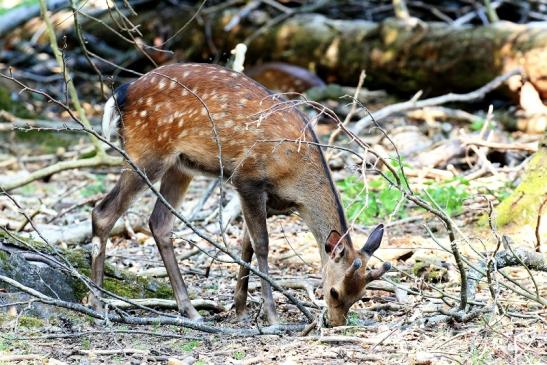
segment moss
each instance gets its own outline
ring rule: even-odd
[[[415,263],[412,268],[413,274],[418,277],[423,277],[424,280],[435,283],[444,282],[448,280],[448,273],[447,269],[437,264],[433,261],[426,259],[417,259]]]
[[[44,325],[44,321],[40,319],[34,317],[26,316],[20,316],[18,319],[18,323],[20,327],[32,328],[36,328],[43,327]]]
[[[85,298],[88,293],[88,289],[86,285],[80,280],[73,278],[71,284],[73,291],[76,300],[81,301]],[[82,268],[78,270],[84,275],[88,277],[89,276],[89,272],[86,274],[82,272]]]
[[[415,277],[416,276],[420,276],[427,267],[429,267],[429,265],[422,261],[416,261],[414,265],[412,267],[412,271]]]
[[[135,290],[133,283],[123,281],[106,277],[103,285],[105,289],[112,292],[124,297],[129,298],[138,298],[142,297],[140,290]]]
[[[118,295],[130,298],[172,298],[173,294],[170,286],[166,283],[153,279],[144,278],[121,270],[116,269],[113,265],[106,263],[105,268],[104,288]],[[88,277],[90,276],[90,268],[91,258],[89,252],[81,249],[66,251],[65,257],[77,268],[80,273]],[[81,281],[74,279],[73,287],[76,297],[80,300],[84,298],[88,293],[88,289]]]
[[[511,224],[535,224],[540,206],[547,197],[547,148],[541,148],[532,158],[524,174],[523,180],[513,193],[498,206],[496,210],[496,221],[499,226]]]
[[[9,268],[8,263],[7,263],[10,257],[10,256],[7,252],[1,251],[0,252],[0,270],[3,271],[7,271]]]
[[[52,253],[52,249],[47,244],[27,238],[21,236],[12,232],[9,234],[2,230],[0,230],[0,241],[4,240],[9,243],[19,247],[27,247],[29,246],[39,251],[50,254]]]
[[[45,324],[44,320],[35,317],[27,316],[22,316],[16,317],[10,316],[4,313],[0,313],[0,326],[6,324],[10,323],[16,319],[19,327],[28,328],[39,328],[44,326]]]
[[[117,294],[129,298],[158,298],[169,299],[174,296],[170,287],[167,283],[160,282],[156,280],[143,278],[129,273],[124,273],[117,277],[113,277],[105,274],[104,288]]]
[[[173,298],[173,293],[172,289],[170,285],[166,283],[162,283],[156,290],[154,294],[155,294],[154,297],[160,298],[164,298],[168,299]]]
[[[137,275],[118,269],[114,266],[107,263],[105,266],[105,275],[104,288],[116,294],[130,298],[159,298],[170,299],[174,297],[170,286],[167,282],[149,278],[140,277]],[[90,277],[91,257],[88,251],[81,249],[75,249],[71,250],[59,250],[63,257],[84,276]],[[87,286],[75,277],[71,277],[69,282],[77,300],[81,300],[87,295],[88,291]],[[39,242],[13,235],[27,244],[44,253],[53,254],[52,249],[48,246]],[[0,230],[0,240],[4,239],[12,244],[21,247],[25,246],[11,237],[4,232]],[[0,251],[0,258],[1,262],[6,262],[5,259],[8,254]]]

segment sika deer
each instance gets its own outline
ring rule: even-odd
[[[302,93],[311,88],[316,87],[323,87],[327,85],[315,74],[302,67],[279,62],[271,62],[256,66],[245,71],[245,74],[261,84],[271,90],[287,93],[287,97],[297,97],[298,93]]]
[[[107,101],[103,118],[103,133],[108,139],[117,121],[121,139],[127,153],[152,182],[161,179],[160,193],[174,206],[178,207],[193,176],[197,174],[219,176],[221,155],[223,175],[238,191],[247,233],[243,239],[242,258],[248,263],[256,252],[259,271],[268,274],[268,234],[266,220],[268,213],[299,211],[319,244],[324,275],[324,289],[330,321],[334,325],[343,324],[349,307],[363,295],[366,282],[382,276],[389,266],[365,274],[365,267],[370,255],[379,247],[384,227],[377,227],[361,251],[353,249],[342,206],[321,150],[316,144],[317,139],[303,114],[283,104],[283,100],[274,96],[262,86],[244,75],[215,65],[199,64],[176,64],[159,68],[116,90],[114,96]],[[123,170],[115,188],[92,210],[93,228],[92,281],[102,286],[106,243],[111,228],[145,186],[139,175],[127,168]],[[201,318],[189,301],[187,290],[179,270],[170,238],[174,217],[161,202],[156,202],[149,224],[168,274],[180,312],[195,320]],[[240,318],[245,316],[249,270],[241,267],[235,293],[236,313]],[[261,280],[267,320],[272,323],[277,321],[271,287],[267,281]],[[284,140],[298,140],[311,143],[281,142]],[[99,305],[96,297],[91,295],[92,304]]]

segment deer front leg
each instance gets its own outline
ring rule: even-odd
[[[265,192],[256,192],[252,193],[253,189],[245,189],[246,193],[245,195],[240,194],[242,210],[245,222],[248,229],[253,249],[256,255],[259,269],[261,273],[268,275],[269,270],[268,265],[269,242],[268,235],[266,218],[267,218],[266,202],[267,196]],[[271,286],[268,281],[261,279],[262,296],[264,301],[264,312],[266,319],[270,324],[274,324],[278,322]]]

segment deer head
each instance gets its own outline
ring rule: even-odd
[[[323,290],[327,308],[328,323],[333,326],[345,325],[346,317],[350,307],[364,295],[366,284],[380,277],[392,267],[387,261],[378,269],[366,272],[367,263],[372,255],[379,248],[384,232],[384,225],[378,225],[372,232],[364,245],[360,250],[356,250],[348,239],[342,236],[336,231],[332,231],[327,239],[325,247],[329,257],[324,269]]]

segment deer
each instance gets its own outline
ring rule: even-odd
[[[252,67],[244,72],[245,74],[269,89],[285,93],[284,97],[295,97],[309,89],[315,87],[323,87],[327,85],[315,74],[302,67],[280,62],[271,62]]]
[[[268,276],[269,242],[267,220],[268,215],[298,212],[319,244],[323,279],[323,289],[329,323],[334,326],[344,324],[350,307],[363,297],[366,284],[380,277],[391,268],[387,262],[378,269],[366,271],[367,262],[380,245],[384,230],[382,224],[373,230],[362,248],[353,248],[342,204],[328,166],[311,124],[305,115],[258,83],[243,74],[212,64],[184,63],[162,66],[116,89],[106,103],[102,121],[102,134],[107,141],[116,129],[125,152],[151,182],[161,181],[159,191],[170,205],[178,209],[193,177],[197,175],[219,177],[221,171],[225,181],[233,186],[239,196],[245,228],[241,244],[241,259],[248,263],[256,256],[259,271]],[[146,186],[141,176],[130,168],[123,168],[115,187],[92,209],[92,240],[91,279],[100,288],[103,282],[106,244],[112,227]],[[193,320],[203,320],[190,301],[187,288],[177,264],[171,234],[174,224],[174,216],[162,202],[157,200],[149,220],[149,226],[167,272],[179,312]],[[242,321],[249,317],[246,306],[249,276],[249,269],[240,266],[234,296],[236,317]],[[261,284],[265,320],[272,324],[278,322],[271,285],[262,277]],[[93,290],[88,297],[91,306],[101,308],[100,291]]]

